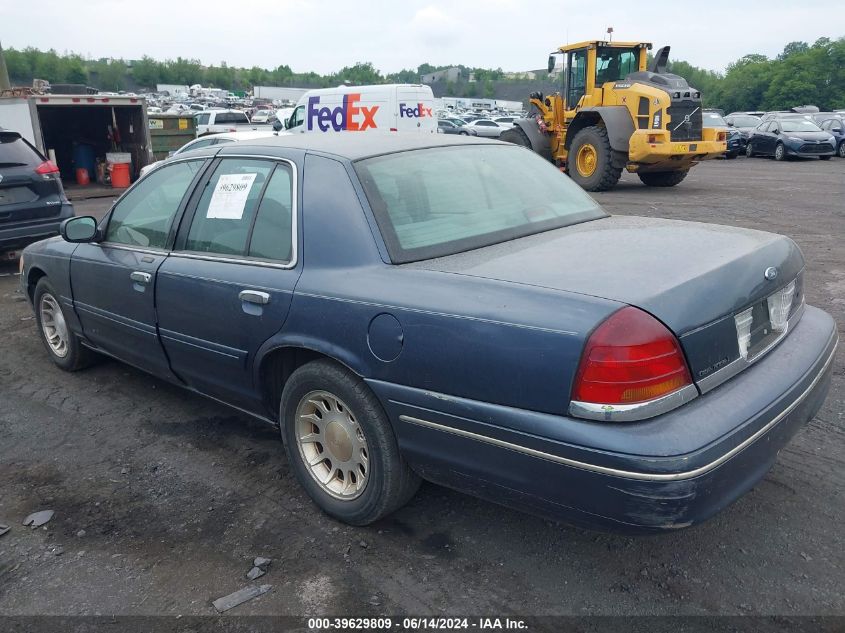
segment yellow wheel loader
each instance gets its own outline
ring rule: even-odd
[[[565,170],[575,182],[588,191],[602,191],[612,189],[619,179],[623,168],[638,175],[643,184],[662,187],[675,186],[683,180],[692,166],[703,160],[719,157],[726,152],[726,129],[702,127],[701,94],[681,77],[665,71],[670,47],[661,47],[648,69],[648,52],[653,46],[649,43],[590,41],[560,47],[549,59],[549,73],[554,71],[557,55],[564,55],[563,92],[544,97],[541,93],[531,93],[530,102],[537,116],[516,120],[513,128],[502,133],[501,139],[530,148]]]

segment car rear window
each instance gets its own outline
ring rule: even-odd
[[[393,262],[403,263],[448,255],[604,216],[605,212],[581,189],[544,159],[522,148],[510,145],[466,145],[432,148],[389,154],[358,161],[355,166]]]
[[[16,132],[0,132],[0,167],[9,167],[30,165],[34,166],[40,164],[44,160],[33,146],[32,146]]]

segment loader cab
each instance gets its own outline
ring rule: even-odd
[[[561,47],[558,54],[564,55],[563,80],[563,94],[566,111],[573,111],[582,99],[586,97],[581,107],[601,105],[602,101],[601,91],[604,84],[624,80],[629,74],[646,69],[648,52],[653,45],[645,43],[592,41],[579,43]]]

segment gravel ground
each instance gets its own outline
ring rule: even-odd
[[[55,614],[213,614],[212,601],[250,583],[245,577],[256,555],[273,559],[268,573],[254,584],[271,584],[272,591],[229,612],[238,614],[357,615],[369,613],[459,614],[686,614],[845,615],[843,527],[845,368],[845,344],[837,353],[830,396],[816,419],[782,452],[773,470],[753,491],[703,526],[662,536],[631,538],[589,532],[526,515],[428,484],[407,507],[366,530],[342,525],[319,513],[297,485],[286,462],[276,430],[111,360],[74,375],[54,369],[36,336],[31,307],[16,294],[15,266],[0,266],[0,521],[12,527],[0,540],[0,615]],[[701,165],[679,188],[649,189],[627,174],[616,191],[595,195],[610,212],[704,221],[770,230],[792,236],[807,258],[807,301],[832,313],[840,325],[845,324],[845,160],[786,162],[742,158]],[[56,511],[52,521],[35,531],[20,525],[25,516],[42,508]],[[78,213],[102,214],[109,200],[77,202]]]

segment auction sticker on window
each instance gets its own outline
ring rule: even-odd
[[[242,219],[248,196],[257,174],[252,174],[228,174],[220,176],[215,188],[206,214],[206,218],[229,219]]]

